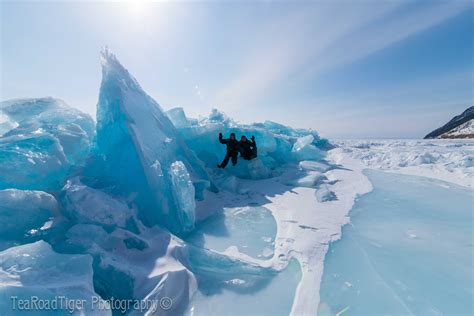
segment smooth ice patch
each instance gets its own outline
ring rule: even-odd
[[[472,229],[473,217],[472,208],[474,196],[472,192],[462,187],[451,185],[449,189],[440,185],[440,181],[419,177],[390,174],[374,171],[366,172],[374,186],[374,191],[360,198],[350,212],[351,224],[343,227],[342,239],[331,245],[326,257],[321,288],[321,302],[319,308],[319,315],[333,315],[349,306],[348,315],[412,314],[417,315],[472,315],[473,280],[472,267]]]
[[[225,208],[223,212],[212,217],[197,226],[197,229],[185,240],[191,244],[223,252],[230,247],[236,246],[240,252],[256,258],[267,258],[272,256],[276,231],[276,223],[270,211],[263,207],[240,207],[238,208]]]
[[[266,278],[256,287],[246,288],[244,280],[236,278],[219,285],[211,284],[205,284],[199,287],[198,291],[194,296],[186,315],[190,316],[211,315],[234,315],[238,316],[243,315],[287,315],[290,313],[296,288],[301,278],[301,273],[300,266],[296,260],[292,260],[285,269],[272,278]]]

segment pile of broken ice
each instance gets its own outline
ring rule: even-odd
[[[111,314],[110,309],[99,310],[93,306],[92,297],[97,297],[98,301],[116,299],[158,300],[167,296],[174,302],[171,309],[146,306],[145,312],[182,314],[197,287],[196,277],[212,278],[218,282],[236,278],[247,279],[246,287],[275,271],[187,244],[181,240],[196,226],[196,201],[223,189],[232,191],[233,178],[262,179],[278,175],[286,164],[300,165],[300,169],[306,176],[298,180],[288,179],[288,185],[318,186],[324,182],[323,169],[328,167],[315,161],[323,159],[329,143],[313,131],[293,129],[270,121],[249,125],[238,124],[217,110],[201,120],[187,118],[181,107],[165,112],[153,99],[145,93],[136,81],[111,53],[104,51],[102,55],[103,77],[97,109],[97,124],[87,115],[53,98],[29,99],[1,102],[0,109],[0,313],[12,311],[12,297],[25,298],[33,295],[46,299],[59,295],[86,300],[87,304],[77,311]],[[226,135],[232,132],[257,139],[259,157],[250,161],[239,160],[237,166],[221,170],[214,167],[225,154],[225,147],[217,141],[219,131]],[[330,193],[322,192],[320,197],[323,201]],[[131,313],[133,308],[125,307]]]

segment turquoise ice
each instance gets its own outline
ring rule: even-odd
[[[194,245],[211,249],[222,252],[231,247],[237,247],[239,251],[255,258],[267,258],[273,255],[274,244],[276,232],[276,223],[270,211],[264,207],[250,206],[245,207],[229,208],[224,209],[222,213],[216,215],[206,220],[196,227],[196,230],[186,238],[186,241]]]
[[[23,99],[0,102],[0,189],[9,188],[36,190],[59,190],[67,175],[74,167],[82,165],[88,154],[95,131],[94,122],[90,116],[68,106],[61,100],[50,98],[41,98],[37,99]]]
[[[260,179],[278,176],[289,162],[295,166],[301,159],[320,160],[329,144],[314,131],[295,129],[270,121],[248,125],[238,123],[215,109],[206,118],[198,119],[187,118],[182,108],[166,112],[140,86],[136,80],[119,62],[115,56],[104,49],[102,53],[102,80],[97,108],[97,124],[87,115],[69,107],[62,101],[53,98],[25,99],[2,102],[0,106],[0,254],[0,294],[36,295],[50,299],[56,290],[73,298],[85,298],[88,305],[77,312],[89,314],[91,300],[84,297],[98,295],[103,299],[154,299],[171,298],[174,304],[170,310],[159,310],[162,315],[184,314],[191,307],[206,314],[206,306],[219,298],[228,311],[257,312],[269,309],[286,314],[290,310],[299,276],[299,265],[294,261],[284,272],[279,272],[269,265],[259,265],[254,259],[270,259],[273,255],[276,226],[275,220],[265,208],[255,206],[234,210],[226,224],[230,234],[224,238],[209,238],[205,244],[193,241],[192,237],[201,233],[205,224],[197,221],[216,212],[197,207],[197,202],[211,196],[228,197],[248,192],[237,184],[243,179]],[[226,150],[217,139],[218,132],[244,134],[256,137],[260,156],[251,161],[240,160],[235,168],[217,170],[216,164]],[[198,287],[201,293],[220,292],[223,296],[205,297],[191,301]],[[0,314],[13,312],[4,303],[0,308]],[[272,304],[270,297],[280,297],[279,304]],[[235,256],[237,244],[241,246],[241,256]],[[255,305],[264,299],[266,304]]]
[[[254,266],[245,267],[232,265],[232,261],[222,261],[213,259],[203,267],[201,262],[206,262],[208,257],[201,254],[196,256],[191,253],[191,258],[198,269],[191,268],[198,278],[199,288],[190,303],[186,315],[286,315],[290,313],[296,288],[301,277],[300,266],[296,260],[292,260],[284,270],[279,272]],[[222,252],[227,251],[239,251],[244,254],[261,259],[267,259],[273,256],[273,252],[276,230],[276,223],[270,212],[264,207],[251,206],[225,209],[223,213],[207,220],[197,227],[196,231],[187,238],[187,242],[197,246]]]
[[[343,228],[342,239],[332,244],[326,256],[321,292],[320,315],[332,315],[347,308],[343,315],[472,315],[473,281],[473,242],[472,238],[474,194],[471,190],[441,181],[418,177],[390,174],[374,171],[366,172],[374,186],[374,191],[360,198],[350,212],[351,222]]]
[[[327,140],[320,137],[316,131],[293,128],[269,121],[263,123],[243,124],[236,122],[223,113],[214,108],[207,117],[199,119],[188,118],[182,108],[174,108],[165,113],[182,136],[186,143],[206,166],[214,168],[222,159],[225,154],[225,147],[218,142],[217,136],[221,131],[226,139],[230,133],[235,133],[238,139],[244,135],[248,138],[255,136],[259,156],[251,161],[240,160],[234,168],[226,168],[225,173],[231,176],[247,179],[265,179],[280,174],[280,167],[286,163],[305,159],[312,160],[322,160],[325,156],[325,152],[330,146]]]
[[[51,218],[59,215],[59,204],[54,196],[42,191],[38,191],[11,189],[0,190],[0,251],[12,246],[34,241],[40,237],[35,237],[48,229],[47,221]]]
[[[92,156],[89,160],[84,174],[86,183],[98,189],[107,188],[113,195],[134,196],[134,201],[138,206],[138,216],[148,226],[159,224],[178,234],[188,232],[195,224],[187,222],[193,217],[180,215],[193,213],[192,206],[189,202],[183,204],[183,190],[174,190],[173,180],[174,166],[179,162],[184,166],[191,180],[201,184],[206,182],[207,186],[199,186],[201,191],[205,189],[216,190],[201,162],[187,146],[171,122],[165,115],[159,104],[143,91],[138,83],[118,61],[115,57],[106,50],[102,51],[102,68],[103,76],[97,109],[97,134]]]
[[[85,313],[89,315],[111,315],[110,309],[98,309],[99,304],[105,306],[104,302],[94,291],[93,283],[92,256],[80,254],[59,254],[53,251],[50,245],[42,240],[37,242],[10,248],[0,252],[0,280],[1,284],[0,291],[0,310],[2,314],[9,315],[22,314],[43,315],[81,315]],[[76,300],[84,301],[82,305],[77,305]],[[38,303],[33,303],[34,297]],[[54,308],[52,304],[56,304]]]

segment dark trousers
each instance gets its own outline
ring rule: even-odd
[[[220,166],[221,168],[225,168],[229,161],[230,158],[231,160],[233,165],[235,166],[237,162],[238,152],[227,152],[225,157]]]
[[[252,150],[244,152],[241,153],[242,158],[246,160],[251,160],[257,157],[257,149],[255,146]]]

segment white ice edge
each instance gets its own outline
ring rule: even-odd
[[[314,200],[314,189],[300,188],[293,190],[299,193],[300,189],[308,193],[304,199],[296,197],[292,206],[300,202],[304,205],[303,212],[294,214],[295,220],[308,226],[318,228],[315,232],[306,228],[302,230],[282,229],[278,226],[277,236],[283,235],[292,236],[295,240],[292,256],[300,261],[302,272],[302,278],[296,291],[290,315],[302,315],[317,314],[320,298],[320,285],[324,268],[324,261],[330,242],[340,239],[342,226],[349,222],[348,214],[355,202],[356,197],[371,191],[373,187],[369,180],[362,172],[364,168],[360,162],[349,157],[336,157],[329,152],[328,161],[344,167],[344,169],[334,169],[325,173],[329,180],[339,180],[331,188],[337,195],[337,200],[320,203]],[[268,205],[279,224],[284,219],[284,215],[275,211]]]

